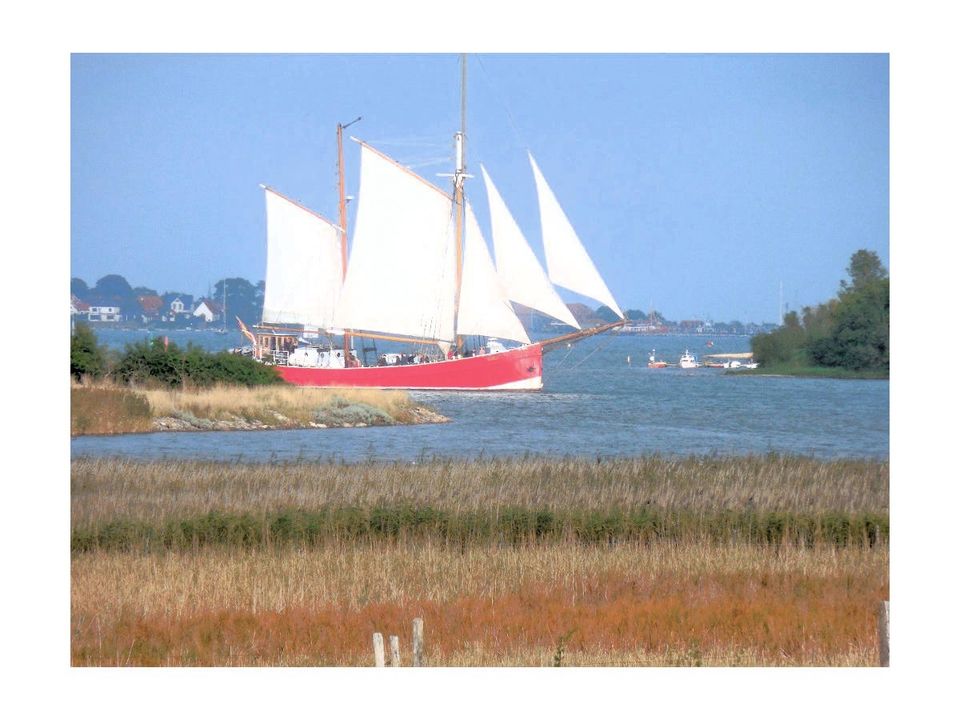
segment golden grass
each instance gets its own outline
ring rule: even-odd
[[[316,508],[328,506],[414,505],[454,511],[480,511],[509,506],[559,511],[572,509],[631,510],[649,505],[706,512],[750,508],[760,511],[886,513],[889,506],[889,466],[885,461],[824,461],[798,457],[690,458],[638,457],[602,461],[546,459],[436,460],[419,463],[356,463],[237,464],[196,461],[156,462],[81,458],[71,462],[71,494],[73,527],[77,529],[120,518],[157,522],[216,511],[231,513],[260,513],[288,508]]]
[[[198,417],[212,419],[228,419],[238,416],[252,418],[263,416],[265,408],[302,423],[312,421],[317,411],[341,403],[370,405],[393,416],[410,405],[410,398],[405,392],[381,390],[312,388],[284,385],[257,387],[218,387],[196,390],[171,390],[149,389],[140,391],[147,399],[156,416],[170,416],[186,412]]]
[[[371,632],[400,635],[409,658],[409,628],[413,616],[425,619],[428,661],[434,665],[549,665],[561,637],[570,633],[563,664],[600,665],[877,665],[874,611],[878,601],[888,595],[888,554],[885,548],[832,550],[763,549],[750,546],[703,546],[695,543],[613,548],[551,546],[520,549],[489,547],[458,552],[423,543],[404,546],[373,544],[278,552],[214,550],[161,554],[95,553],[75,556],[72,561],[72,659],[74,664],[191,665],[370,665]]]
[[[244,421],[260,423],[272,427],[302,427],[314,422],[324,422],[324,414],[336,416],[339,409],[351,407],[360,408],[378,420],[406,423],[415,421],[417,407],[406,392],[389,390],[313,388],[288,385],[276,385],[257,387],[227,386],[175,389],[130,388],[104,381],[96,383],[73,383],[71,389],[71,433],[76,434],[106,434],[155,430],[154,420],[167,417],[197,419],[208,421]]]

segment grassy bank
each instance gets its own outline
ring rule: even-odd
[[[445,418],[412,402],[407,394],[399,391],[304,388],[286,385],[255,387],[221,386],[199,389],[170,389],[128,388],[108,383],[74,384],[71,388],[71,433],[75,435],[145,432],[156,430],[235,430],[322,427],[345,427],[440,422]]]
[[[824,367],[807,365],[787,364],[780,364],[772,363],[753,369],[747,369],[732,371],[739,375],[775,375],[808,378],[841,379],[861,379],[866,380],[889,379],[889,372],[874,370],[851,370],[840,367]]]
[[[429,665],[550,665],[559,654],[567,665],[876,665],[875,606],[888,592],[888,464],[771,456],[739,458],[631,458],[608,461],[541,459],[399,463],[242,465],[201,462],[141,462],[79,459],[72,462],[72,662],[79,665],[370,665],[370,633],[398,634],[408,664],[411,618],[425,618]]]

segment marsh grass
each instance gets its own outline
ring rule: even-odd
[[[304,427],[312,423],[332,425],[359,424],[375,425],[409,422],[414,419],[416,406],[405,392],[368,389],[333,389],[278,385],[251,387],[231,386],[173,389],[147,388],[130,388],[107,382],[82,384],[74,383],[71,389],[71,430],[73,434],[106,434],[124,432],[141,432],[153,429],[153,419],[168,417],[184,420],[199,428],[212,427],[217,421],[257,423],[271,427]]]
[[[423,616],[428,633],[427,660],[429,665],[877,665],[875,604],[888,596],[888,464],[876,461],[828,461],[771,455],[760,457],[627,458],[611,460],[524,458],[475,461],[435,459],[411,463],[323,463],[249,464],[79,459],[72,461],[71,656],[74,665],[370,665],[370,634],[376,631],[408,638],[411,618]]]
[[[687,526],[701,516],[711,522],[764,515],[774,533],[780,533],[778,513],[784,522],[806,516],[846,518],[889,515],[888,463],[868,460],[823,461],[809,458],[778,456],[673,458],[648,456],[605,460],[526,458],[478,460],[430,460],[413,463],[366,462],[355,464],[312,462],[248,464],[195,461],[149,462],[103,458],[79,458],[71,462],[72,527],[85,531],[118,520],[154,525],[209,515],[268,517],[286,513],[314,513],[353,509],[370,523],[374,511],[384,510],[384,524],[420,525],[453,517],[500,523],[513,516],[519,532],[553,533],[558,518],[581,517],[602,533],[632,522],[630,518],[678,516]]]
[[[104,385],[81,385],[74,383],[71,388],[71,434],[111,434],[123,432],[145,432],[152,429],[153,413],[148,400],[140,393],[130,390]]]
[[[551,665],[560,652],[563,665],[876,665],[875,602],[888,595],[887,549],[774,550],[749,546],[705,546],[695,543],[605,547],[554,546],[525,548],[487,547],[455,551],[428,542],[401,547],[377,543],[349,544],[285,552],[214,549],[160,554],[94,553],[75,556],[72,562],[72,661],[78,665],[370,665],[369,634],[375,630],[408,638],[411,618],[423,616],[428,633],[427,658],[429,665]]]

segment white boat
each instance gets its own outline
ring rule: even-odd
[[[690,353],[686,348],[684,352],[681,356],[678,365],[681,369],[691,369],[701,367],[695,356]]]

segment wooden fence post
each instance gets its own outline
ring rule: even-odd
[[[378,632],[373,634],[373,641],[375,665],[377,667],[384,667],[385,664],[384,659],[384,648],[383,637],[381,633]]]
[[[883,601],[879,604],[878,613],[878,629],[879,643],[880,667],[889,667],[889,601]]]
[[[423,662],[424,641],[423,634],[423,618],[415,618],[413,621],[413,667],[423,667]]]
[[[400,660],[399,641],[398,636],[393,635],[389,637],[391,657],[391,667],[398,667],[401,665]]]

